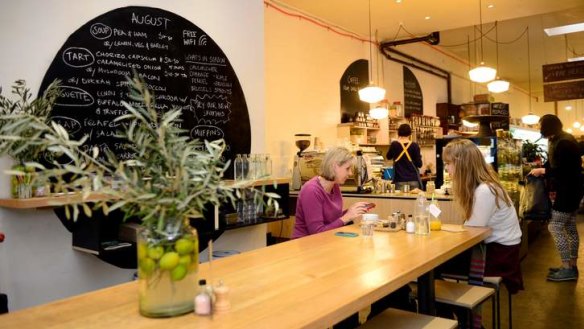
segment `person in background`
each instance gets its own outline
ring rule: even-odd
[[[532,169],[529,174],[536,176],[545,175],[552,203],[552,214],[548,228],[554,240],[562,262],[562,266],[550,268],[547,279],[551,281],[568,281],[577,280],[578,276],[577,262],[579,247],[579,237],[576,225],[576,215],[583,193],[582,163],[579,145],[573,136],[563,131],[563,124],[556,115],[546,114],[540,120],[540,131],[543,137],[548,138],[548,159],[542,168]]]
[[[293,239],[334,229],[347,224],[357,217],[367,212],[369,208],[370,203],[364,202],[358,202],[354,204],[347,209],[343,211],[343,201],[339,185],[344,184],[347,179],[353,175],[352,170],[355,159],[349,150],[343,147],[335,147],[326,152],[322,161],[320,171],[320,175],[314,177],[305,183],[300,190],[297,202],[295,218],[295,224],[292,236]]]
[[[411,189],[418,188],[423,189],[420,185],[419,170],[422,166],[421,152],[418,144],[410,140],[412,130],[409,124],[401,124],[398,128],[398,137],[397,141],[392,141],[389,148],[386,158],[394,161],[395,176],[393,181],[398,189],[401,189],[403,185],[410,185]]]

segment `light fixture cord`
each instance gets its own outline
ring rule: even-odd
[[[528,76],[529,96],[529,111],[531,114],[532,108],[532,96],[531,79],[530,60],[530,44],[529,25],[527,28],[527,44],[528,64]]]
[[[498,23],[496,20],[495,24],[496,38],[495,42],[496,44],[496,67],[498,73],[499,71],[499,55],[498,48],[499,50],[498,35]]]
[[[372,80],[373,77],[372,72],[372,37],[371,18],[371,0],[369,0],[369,39],[370,65],[370,85],[373,81]]]
[[[480,36],[480,43],[481,59],[481,63],[484,63],[483,50],[483,39],[482,20],[482,2],[483,1],[479,0],[479,14],[480,24],[479,28]]]

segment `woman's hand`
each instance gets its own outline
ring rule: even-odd
[[[545,168],[535,168],[530,171],[528,175],[532,175],[536,177],[538,177],[542,175],[545,175]]]
[[[345,223],[347,223],[357,217],[367,212],[370,207],[369,208],[370,203],[366,202],[356,202],[356,203],[352,205],[348,208],[346,213],[341,217],[341,220]]]

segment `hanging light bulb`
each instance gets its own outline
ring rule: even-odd
[[[369,103],[376,103],[384,99],[386,91],[381,87],[374,84],[372,80],[371,80],[368,86],[359,90],[358,92],[360,100]],[[371,1],[369,0],[369,31],[370,35],[369,44],[369,65],[370,79],[372,79],[372,42],[371,19]]]
[[[496,76],[496,70],[492,68],[485,65],[484,62],[480,62],[482,63],[478,66],[470,70],[469,73],[470,80],[474,82],[483,83],[493,80]]]
[[[490,67],[485,65],[484,61],[483,52],[483,45],[482,41],[483,37],[482,24],[482,2],[479,0],[479,13],[480,23],[479,27],[480,35],[480,41],[481,61],[480,65],[474,68],[469,71],[469,76],[470,80],[474,82],[483,83],[488,82],[495,79],[497,73],[496,69]]]
[[[529,94],[529,113],[526,115],[522,117],[522,121],[524,124],[533,125],[538,123],[540,118],[540,117],[534,114],[533,115],[531,104],[532,100],[531,85],[531,81],[530,58],[530,50],[529,29],[529,25],[527,28],[527,41],[528,63],[528,72]]]
[[[374,84],[370,84],[370,85],[366,87],[361,89],[358,91],[360,100],[369,103],[375,103],[381,101],[385,96],[386,90]]]
[[[581,127],[582,126],[580,122],[579,121],[575,121],[573,124],[573,127],[577,129]]]
[[[583,125],[579,128],[581,132],[582,130],[584,133],[584,125]]]
[[[374,107],[375,108],[370,109],[369,113],[372,118],[375,119],[382,119],[387,117],[389,113],[389,111],[387,107],[387,105],[379,104]]]
[[[487,85],[488,90],[493,93],[501,93],[507,91],[508,91],[510,85],[510,81],[503,80],[498,77],[497,78],[497,79],[490,82]]]

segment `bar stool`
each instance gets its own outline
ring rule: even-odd
[[[497,328],[501,328],[500,319],[500,289],[502,282],[502,277],[484,277],[483,280],[484,284],[495,289],[496,293],[497,313]],[[508,329],[512,329],[512,295],[508,292]]]
[[[392,308],[389,308],[377,315],[372,319],[358,327],[364,329],[378,329],[382,328],[401,329],[455,329],[458,325],[457,321],[453,320],[405,311]]]
[[[466,284],[441,280],[435,280],[435,290],[436,302],[455,306],[463,308],[467,310],[470,315],[474,309],[491,297],[493,303],[495,303],[495,290],[491,288],[479,286],[475,286]],[[492,321],[494,325],[496,320],[494,312],[492,315]]]

